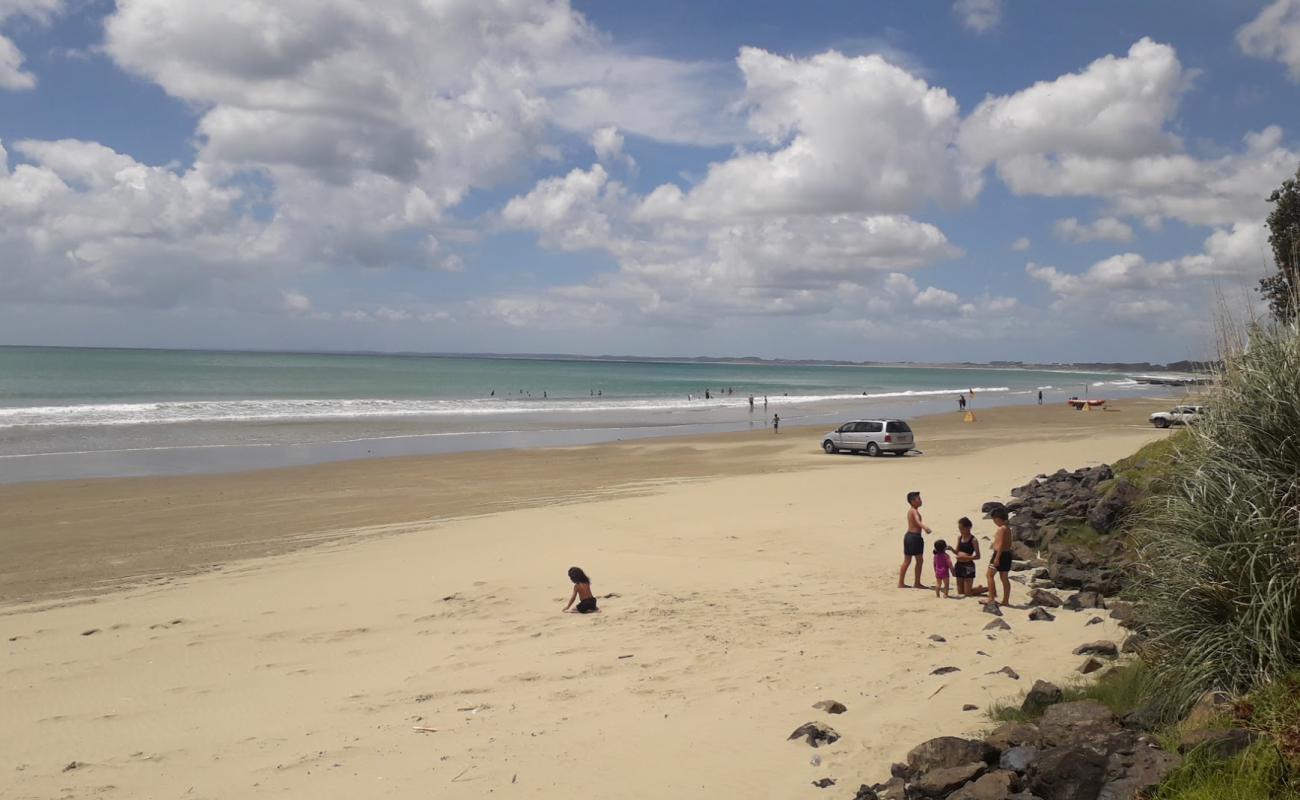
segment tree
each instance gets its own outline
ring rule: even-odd
[[[1267,198],[1274,206],[1266,221],[1270,232],[1269,240],[1278,269],[1277,273],[1261,279],[1258,290],[1268,302],[1273,316],[1284,324],[1295,321],[1300,310],[1297,292],[1300,292],[1300,213],[1300,168],[1294,178],[1289,178]]]

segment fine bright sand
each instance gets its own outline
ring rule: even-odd
[[[914,421],[922,456],[873,459],[820,453],[820,430],[792,429],[539,451],[354,462],[240,475],[86,481],[0,487],[0,624],[4,677],[0,685],[0,797],[368,798],[597,797],[825,797],[812,780],[835,777],[838,797],[888,776],[888,766],[925,738],[981,730],[989,703],[1018,694],[1036,679],[1069,680],[1081,659],[1069,654],[1081,642],[1124,635],[1111,621],[1085,628],[1092,613],[1059,612],[1055,622],[1029,622],[1023,609],[1005,609],[1013,630],[990,636],[976,600],[938,600],[932,591],[895,589],[908,490],[924,492],[926,521],[951,543],[959,515],[971,515],[982,538],[993,532],[978,507],[1040,473],[1111,461],[1164,434],[1144,424],[1155,402],[1128,400],[1112,412],[1073,412],[1062,406],[977,410],[979,422],[964,425],[956,413]],[[561,615],[574,563],[592,575],[602,615]],[[830,723],[843,738],[818,750],[785,737],[812,719]],[[843,701],[849,712],[833,717],[810,707],[823,698]],[[1024,603],[1024,586],[1013,582],[1013,604]],[[1021,679],[991,674],[1005,665]]]

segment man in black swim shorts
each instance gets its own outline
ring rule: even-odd
[[[907,514],[907,528],[903,538],[904,552],[904,560],[900,569],[898,587],[906,588],[905,577],[909,567],[915,558],[914,577],[914,588],[927,588],[921,585],[921,574],[925,547],[922,531],[926,534],[932,533],[930,528],[924,525],[920,509],[922,501],[919,491],[908,492],[907,499],[909,507]]]
[[[994,581],[995,576],[1000,579],[1003,590],[1002,604],[1009,604],[1010,585],[1009,574],[1013,559],[1011,548],[1011,533],[1008,523],[1008,512],[1003,506],[991,510],[990,515],[997,527],[992,546],[992,555],[987,574],[989,597],[984,603],[997,603],[997,587]]]

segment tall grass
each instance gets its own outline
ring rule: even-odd
[[[1218,386],[1207,396],[1208,414],[1175,445],[1177,469],[1156,489],[1130,527],[1137,546],[1137,588],[1144,630],[1149,636],[1143,651],[1155,689],[1152,696],[1168,714],[1185,710],[1201,693],[1213,689],[1243,692],[1262,686],[1300,666],[1300,422],[1300,336],[1294,326],[1253,330],[1244,351],[1226,357]]]

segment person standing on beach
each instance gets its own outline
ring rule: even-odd
[[[748,399],[749,409],[751,413],[754,411],[755,405],[754,400],[754,396],[750,395]]]
[[[989,598],[982,603],[997,605],[997,588],[994,577],[999,578],[1003,589],[1002,605],[1009,604],[1010,585],[1009,576],[1013,558],[1011,550],[1011,533],[1008,523],[1008,513],[1004,507],[998,507],[989,514],[997,526],[992,545],[992,557],[987,574]]]
[[[957,400],[959,412],[965,410],[966,406],[966,400],[964,395],[958,395]]]
[[[1037,395],[1038,405],[1043,405],[1043,393],[1040,388]]]
[[[957,521],[959,535],[954,549],[956,561],[953,570],[953,574],[956,580],[958,597],[976,594],[973,585],[977,570],[976,566],[980,558],[980,546],[972,531],[972,521],[967,517],[962,517]]]
[[[929,535],[933,531],[925,525],[920,511],[922,500],[919,490],[907,493],[909,509],[907,513],[907,526],[903,542],[904,560],[899,573],[898,588],[906,588],[905,577],[909,567],[915,559],[913,588],[925,588],[921,583],[922,564],[925,546],[922,532]]]
[[[779,429],[780,419],[779,414],[773,414],[773,423],[774,433],[779,433]]]
[[[764,395],[763,406],[764,410],[766,411],[768,407],[768,397]]]

